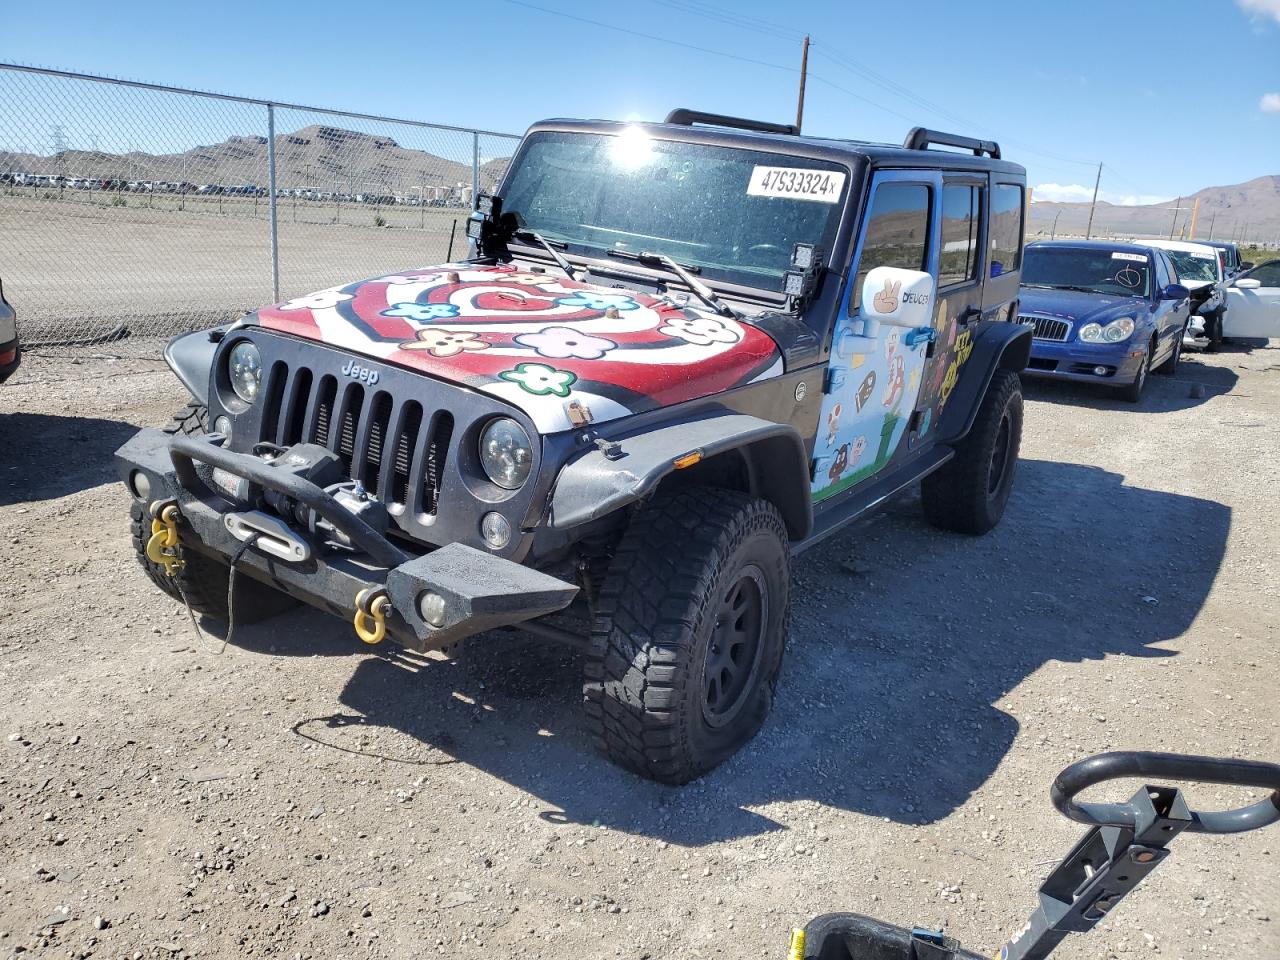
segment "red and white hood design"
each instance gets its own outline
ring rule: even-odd
[[[313,340],[494,394],[524,410],[542,433],[557,432],[718,393],[741,384],[778,375],[784,370],[780,354],[772,338],[754,327],[667,299],[580,283],[561,276],[520,271],[512,267],[447,264],[336,287],[259,310],[243,321]]]

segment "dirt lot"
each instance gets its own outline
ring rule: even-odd
[[[149,585],[130,554],[123,491],[111,480],[110,453],[139,424],[160,424],[184,397],[158,364],[32,361],[0,394],[0,703],[0,956],[406,958],[435,953],[473,957],[782,957],[788,928],[824,911],[848,908],[906,924],[939,925],[988,954],[1032,911],[1036,884],[1081,832],[1048,805],[1051,776],[1071,761],[1100,750],[1149,747],[1280,760],[1277,629],[1280,618],[1280,344],[1190,360],[1175,380],[1156,377],[1140,409],[1057,384],[1030,387],[1022,465],[1005,523],[982,540],[941,535],[924,525],[910,496],[873,524],[840,535],[796,562],[795,620],[777,706],[761,737],[723,768],[686,789],[662,788],[614,769],[592,752],[580,721],[578,657],[509,636],[473,640],[455,661],[363,649],[346,624],[311,611],[238,630],[233,646],[195,639],[183,612]],[[1091,935],[1064,944],[1062,958],[1227,956],[1243,960],[1280,957],[1280,827],[1236,838],[1181,837],[1171,860]],[[1244,794],[1206,786],[1192,794],[1206,808],[1240,801]]]

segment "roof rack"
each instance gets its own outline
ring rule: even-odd
[[[664,122],[669,124],[688,125],[701,124],[788,135],[799,135],[799,128],[793,125],[767,122],[692,110],[685,108],[676,108],[669,113]]]
[[[904,148],[916,150],[926,150],[932,145],[948,146],[971,150],[975,156],[989,155],[993,159],[1000,159],[1001,155],[999,144],[994,141],[982,140],[928,129],[921,127],[915,127],[908,134],[903,144]]]

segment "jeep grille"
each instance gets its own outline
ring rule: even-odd
[[[447,410],[426,410],[418,400],[394,398],[388,391],[356,382],[340,382],[332,373],[316,377],[308,366],[289,366],[280,360],[272,364],[265,381],[258,440],[287,447],[300,442],[314,443],[336,452],[345,464],[347,473],[395,512],[434,516],[438,507],[443,473],[454,429],[453,415]]]

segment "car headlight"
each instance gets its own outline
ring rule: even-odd
[[[1080,341],[1090,343],[1117,343],[1122,342],[1132,336],[1135,328],[1134,317],[1122,317],[1103,326],[1093,322],[1086,324],[1080,328],[1078,335]]]
[[[528,434],[517,422],[509,418],[502,417],[492,420],[482,431],[479,444],[479,451],[481,464],[488,478],[498,486],[508,490],[519,489],[528,478],[532,466],[533,454]]]
[[[233,390],[240,399],[249,404],[254,402],[261,384],[261,357],[258,349],[253,343],[246,340],[238,343],[230,350],[227,362],[227,372]]]

